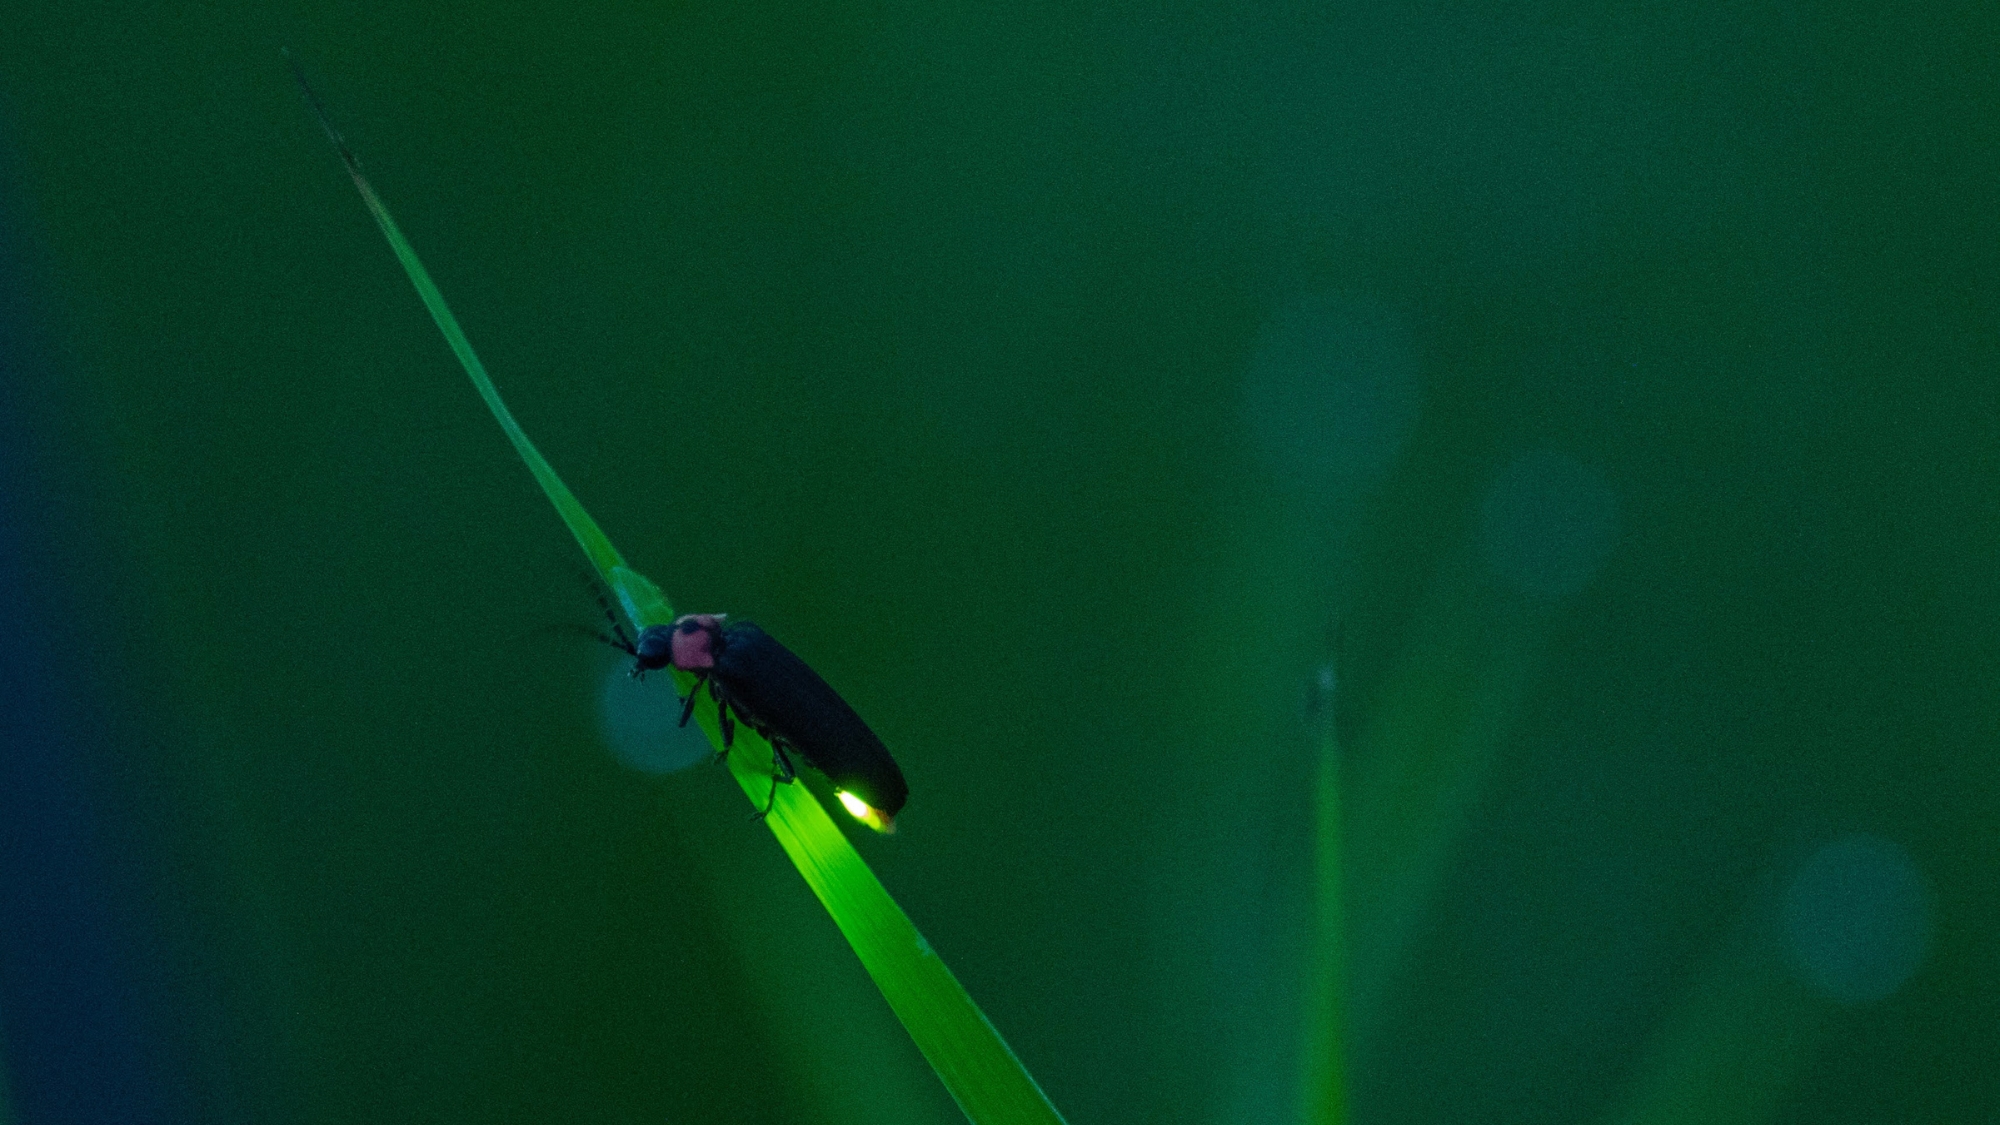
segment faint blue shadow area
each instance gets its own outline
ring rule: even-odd
[[[606,662],[599,692],[599,716],[602,732],[616,759],[625,766],[651,775],[679,771],[707,760],[712,752],[705,735],[693,724],[679,725],[682,703],[668,674],[661,672],[636,681],[630,675],[631,660],[621,659]]]
[[[1784,892],[1781,911],[1783,938],[1791,969],[1809,989],[1836,1002],[1853,1005],[1882,1000],[1896,992],[1919,967],[1929,947],[1932,927],[1930,897],[1923,875],[1907,851],[1893,841],[1855,832],[1821,846],[1801,865]]]
[[[1253,446],[1263,463],[1289,487],[1304,491],[1310,500],[1344,505],[1375,484],[1402,446],[1416,420],[1419,402],[1418,359],[1405,327],[1393,310],[1371,299],[1333,293],[1305,293],[1289,299],[1270,316],[1257,337],[1244,374],[1241,407]]]
[[[163,1057],[171,1053],[154,1031],[162,1014],[148,978],[158,940],[149,930],[143,867],[115,842],[130,836],[106,794],[105,776],[118,774],[114,726],[116,679],[105,676],[89,621],[65,598],[80,582],[60,547],[77,541],[64,477],[51,469],[53,438],[36,431],[36,422],[52,416],[56,371],[34,343],[40,335],[32,319],[11,152],[0,146],[0,991],[0,1050],[5,1050],[0,1109],[10,1108],[21,1122],[157,1122],[183,1119],[169,1109]]]

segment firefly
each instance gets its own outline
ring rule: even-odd
[[[845,700],[798,656],[751,622],[726,623],[726,615],[687,614],[668,625],[650,625],[630,639],[614,617],[612,623],[618,637],[601,638],[634,657],[633,677],[670,666],[694,674],[698,681],[684,701],[680,723],[685,726],[704,684],[714,699],[726,756],[739,720],[771,742],[774,754],[771,795],[760,817],[774,807],[777,785],[794,781],[798,773],[789,755],[794,753],[834,782],[838,799],[853,817],[877,831],[890,834],[908,795],[908,785],[888,749]]]

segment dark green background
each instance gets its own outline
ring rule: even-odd
[[[914,789],[901,834],[858,846],[1072,1123],[1289,1120],[1313,757],[1304,693],[1333,620],[1342,626],[1337,710],[1355,781],[1348,856],[1357,956],[1352,1082],[1357,1121],[1613,1121],[1643,1102],[1672,1027],[1730,1057],[1717,1111],[1685,1102],[1664,1120],[1990,1121],[2000,1089],[1996,673],[2000,316],[2000,25],[1990,4],[1162,6],[15,5],[0,36],[0,143],[46,371],[30,394],[40,481],[68,514],[39,550],[87,704],[112,731],[89,759],[171,1116],[192,1121],[939,1121],[956,1114],[825,917],[719,769],[651,777],[618,766],[594,725],[607,654],[542,628],[593,620],[565,533],[451,359],[290,83],[277,48],[295,50],[535,440],[628,557],[683,607],[751,616],[816,664],[895,748]],[[1312,469],[1262,447],[1254,358],[1299,299],[1368,310],[1414,373],[1414,426],[1366,468]],[[1928,888],[1928,956],[1893,997],[1853,1006],[1818,999],[1782,971],[1771,913],[1803,856],[1853,831],[1904,847]],[[1616,546],[1588,586],[1557,601],[1522,596],[1491,575],[1481,516],[1507,466],[1541,450],[1588,468],[1615,506]]]

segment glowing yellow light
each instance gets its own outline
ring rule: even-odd
[[[836,795],[848,812],[858,820],[879,832],[893,833],[895,829],[893,818],[887,817],[854,795],[844,791],[836,790]]]

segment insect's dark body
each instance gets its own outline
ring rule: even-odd
[[[907,802],[908,784],[886,747],[846,701],[799,657],[755,625],[744,621],[723,627],[710,643],[715,665],[708,672],[708,683],[721,712],[731,712],[778,747],[795,751],[804,761],[827,776],[840,789],[855,795],[886,817],[893,818]],[[724,716],[725,746],[729,742],[728,719]]]
[[[686,724],[704,684],[714,696],[725,755],[732,744],[737,719],[768,739],[774,748],[772,802],[778,784],[792,781],[796,774],[788,753],[795,753],[832,780],[849,812],[879,831],[894,831],[894,818],[908,800],[908,784],[884,744],[837,692],[795,654],[751,622],[728,624],[722,615],[687,614],[668,624],[646,626],[634,637],[628,636],[603,594],[598,598],[613,631],[598,638],[634,657],[633,677],[669,667],[695,674],[697,682],[684,701],[680,723]]]

